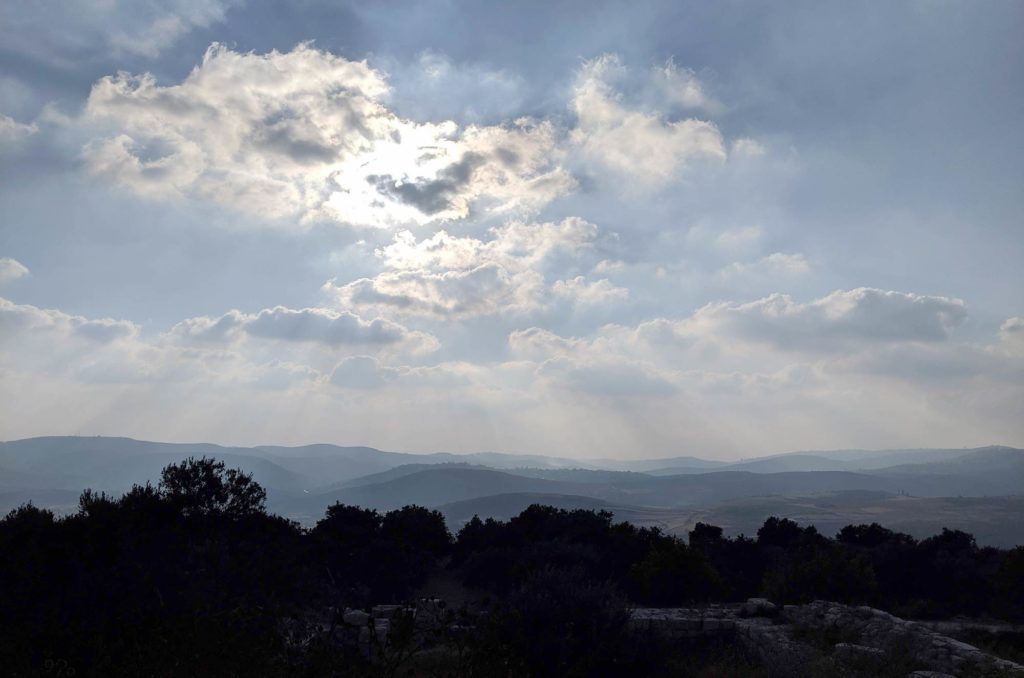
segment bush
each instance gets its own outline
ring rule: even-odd
[[[719,577],[700,552],[689,548],[679,540],[664,540],[652,547],[644,559],[632,566],[629,571],[630,590],[634,592],[637,601],[654,606],[675,606],[707,601],[718,594],[722,588]]]
[[[567,570],[548,567],[540,570],[528,578],[491,612],[479,626],[471,662],[474,672],[479,675],[534,676],[568,676],[625,675],[624,658],[629,656],[627,626],[628,616],[623,601],[615,588],[606,583],[595,583],[579,570]]]

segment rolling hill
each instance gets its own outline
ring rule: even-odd
[[[542,497],[559,507],[607,507],[620,519],[678,530],[702,515],[748,527],[755,516],[763,519],[765,511],[817,507],[804,517],[831,526],[816,497],[883,496],[888,506],[940,506],[925,501],[947,499],[951,506],[964,497],[981,499],[1024,494],[1024,450],[997,446],[971,449],[851,450],[804,452],[730,462],[704,460],[691,456],[640,460],[587,460],[487,452],[461,455],[448,453],[412,454],[332,445],[229,447],[210,444],[175,444],[102,437],[46,437],[0,443],[0,510],[6,511],[29,500],[64,511],[74,510],[79,492],[86,487],[118,493],[137,483],[157,480],[162,468],[190,456],[211,456],[251,474],[268,492],[268,509],[307,524],[314,523],[331,503],[340,502],[387,510],[410,504],[439,507],[454,520],[463,520],[470,510],[501,517]],[[879,514],[908,525],[932,525],[926,511],[912,515],[906,510]],[[998,504],[982,501],[973,508],[973,522],[985,528],[982,514],[988,509],[999,516]],[[954,513],[939,510],[942,520],[953,523]],[[846,520],[857,513],[838,512],[836,520]]]

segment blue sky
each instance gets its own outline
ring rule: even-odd
[[[97,434],[244,444],[334,442],[416,451],[484,449],[583,456],[645,457],[686,454],[725,458],[811,448],[1024,444],[1024,159],[1024,11],[1017,3],[920,2],[670,3],[259,3],[230,0],[13,2],[0,6],[0,300],[0,435]]]

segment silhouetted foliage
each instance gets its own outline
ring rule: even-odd
[[[992,610],[996,616],[1011,619],[1024,619],[1024,546],[1019,546],[1002,555],[993,582],[993,596],[994,602]]]
[[[717,575],[701,553],[677,539],[664,539],[651,547],[643,559],[631,566],[628,574],[632,584],[630,590],[635,591],[635,598],[642,603],[656,605],[679,605],[704,602],[718,596],[722,588]]]
[[[477,630],[472,667],[475,674],[486,676],[569,676],[630,675],[630,653],[625,602],[610,584],[595,582],[580,570],[545,567],[526,577],[491,612]]]
[[[381,515],[377,511],[339,504],[328,507],[325,517],[318,522],[310,534],[328,580],[325,584],[331,591],[336,601],[351,605],[397,602],[407,598],[417,586],[422,584],[428,572],[450,548],[451,536],[440,513],[420,507],[410,506]]]
[[[846,526],[833,540],[787,519],[767,518],[755,538],[725,536],[720,527],[697,523],[686,542],[655,529],[613,522],[611,513],[532,506],[508,521],[470,519],[453,540],[439,512],[412,505],[385,513],[336,503],[310,531],[264,511],[265,491],[248,476],[207,458],[166,467],[158,484],[136,486],[120,497],[84,490],[76,513],[63,518],[29,504],[10,512],[0,523],[0,663],[10,675],[42,675],[55,661],[81,675],[365,675],[381,668],[330,641],[329,630],[345,607],[410,600],[429,575],[444,567],[465,585],[490,595],[490,612],[463,638],[468,675],[644,675],[656,669],[642,654],[663,653],[625,631],[625,604],[672,605],[741,600],[759,593],[783,604],[821,598],[847,603],[866,603],[907,616],[989,615],[1024,621],[1024,547],[1006,551],[978,547],[971,535],[951,529],[921,541],[874,524]]]
[[[251,474],[245,474],[235,469],[225,469],[225,463],[206,458],[197,460],[190,457],[180,464],[170,465],[163,470],[159,487],[162,496],[185,515],[216,515],[232,517],[240,517],[264,512],[266,491],[252,479]]]

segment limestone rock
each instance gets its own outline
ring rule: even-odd
[[[372,609],[372,616],[376,619],[391,619],[402,609],[402,605],[375,605]]]
[[[342,617],[343,623],[356,626],[365,626],[369,623],[370,615],[362,610],[346,609]]]
[[[751,617],[760,616],[764,616],[768,617],[773,616],[779,611],[775,604],[764,598],[749,598],[740,609],[740,615]]]
[[[883,666],[887,654],[881,649],[849,643],[837,643],[834,647],[833,655],[839,663],[855,668],[869,669]]]

